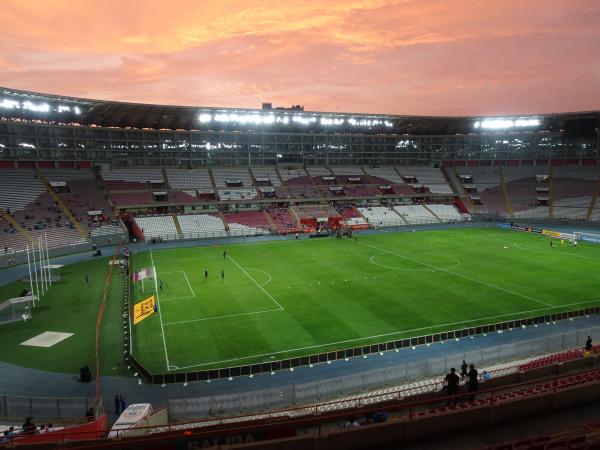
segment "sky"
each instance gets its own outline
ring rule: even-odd
[[[226,107],[259,108],[264,101],[277,106],[304,105],[305,110],[417,115],[483,115],[526,114],[593,110],[600,110],[600,0],[587,0],[188,0],[1,0],[0,15],[0,86],[70,96],[146,103]]]

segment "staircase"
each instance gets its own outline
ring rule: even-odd
[[[600,177],[599,177],[596,184],[595,188],[594,193],[587,211],[586,220],[590,220],[598,197],[600,194]]]
[[[30,241],[34,243],[38,241],[33,237],[29,231],[24,228],[9,214],[2,208],[0,208],[0,216],[8,223],[13,225],[17,232],[26,238]]]
[[[264,210],[263,212],[265,216],[265,217],[269,223],[271,229],[273,233],[276,233],[277,231],[277,227],[273,221],[271,216],[270,215],[267,210]]]
[[[553,166],[549,166],[549,202],[548,200],[549,216],[551,218],[553,218],[553,214],[554,194],[555,196],[554,189],[553,170]]]
[[[46,187],[47,191],[52,198],[55,203],[59,206],[65,215],[84,239],[89,242],[90,238],[88,234],[81,225],[71,213],[70,211],[64,204],[60,198],[54,191],[52,187],[47,180],[40,171],[36,169],[36,175],[39,180],[43,182]]]
[[[163,174],[164,185],[166,189],[170,189],[170,183],[168,178],[167,173],[165,168],[162,168],[162,176]]]
[[[276,165],[275,169],[277,176],[280,182],[281,186],[284,190],[288,198],[291,197],[290,194],[289,190],[280,172],[278,167]]]
[[[410,225],[409,224],[405,217],[400,214],[393,208],[390,210],[397,215],[406,225]]]
[[[292,208],[288,208],[288,212],[289,211],[291,216],[293,217],[295,221],[296,227],[300,227],[301,226],[300,221],[300,219]]]
[[[424,204],[421,205],[428,211],[428,212],[434,216],[437,221],[441,223],[442,221],[437,214],[433,213],[435,212],[433,211]]]
[[[227,221],[225,217],[223,212],[218,212],[218,215],[221,219],[223,221],[224,227],[228,234],[229,234],[229,226]]]
[[[178,220],[177,214],[171,214],[172,217],[179,237],[181,239],[183,239],[183,232],[181,228],[180,224]]]
[[[502,167],[500,165],[498,168],[501,184],[504,200],[506,212],[510,215],[514,214],[513,213],[512,207],[510,201],[507,187],[503,173]]]
[[[218,197],[218,191],[214,176],[212,172],[211,168],[207,168],[207,169],[211,183],[213,190],[214,194]]]
[[[475,209],[474,205],[458,173],[455,166],[452,166],[453,173],[461,191],[461,193],[456,194],[464,199],[464,203],[468,206],[469,212]],[[442,167],[442,172],[446,178],[447,181],[450,186],[453,187],[453,183],[451,183],[450,179],[446,172],[445,167]]]
[[[402,180],[404,180],[403,176],[402,175],[399,171],[397,167],[394,165],[393,167],[395,171]]]

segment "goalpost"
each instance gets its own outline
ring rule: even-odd
[[[573,233],[575,240],[580,241],[588,242],[596,244],[600,244],[600,234],[596,234],[584,232],[580,232],[576,231]]]
[[[144,281],[147,279],[154,280],[154,288],[157,293],[158,289],[156,277],[156,271],[154,266],[153,266],[149,268],[144,268],[137,272],[133,272],[133,282],[137,282],[141,281],[142,285],[142,292],[145,293],[145,285]]]

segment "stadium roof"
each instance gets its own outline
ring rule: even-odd
[[[567,122],[585,122],[588,130],[600,127],[600,111],[577,112],[495,117],[483,116],[407,116],[397,115],[303,111],[283,109],[266,110],[145,104],[78,98],[18,90],[0,87],[0,117],[54,123],[76,123],[80,125],[89,126],[147,129],[190,130],[227,130],[244,131],[254,129],[278,132],[357,132],[375,134],[443,135],[468,134],[485,131],[488,124],[491,131],[515,127],[520,131],[556,131],[564,129]]]

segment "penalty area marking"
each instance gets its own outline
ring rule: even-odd
[[[274,352],[251,355],[243,357],[226,359],[218,361],[213,361],[205,363],[186,366],[180,366],[179,370],[205,366],[262,357],[267,356],[271,357],[276,354],[312,349],[365,340],[390,336],[399,335],[443,327],[447,327],[456,325],[513,316],[521,314],[525,314],[542,311],[555,309],[572,306],[593,303],[600,301],[600,299],[593,300],[574,303],[522,311],[518,312],[473,319],[418,328],[364,337],[310,346],[279,350]]]
[[[192,295],[191,296],[169,297],[166,298],[164,297],[160,300],[165,301],[178,300],[183,299],[187,299],[196,298],[196,295],[184,270],[181,270],[177,271],[169,271],[159,273],[162,275],[166,274],[179,273],[183,273],[183,275],[187,283],[189,289]]]

